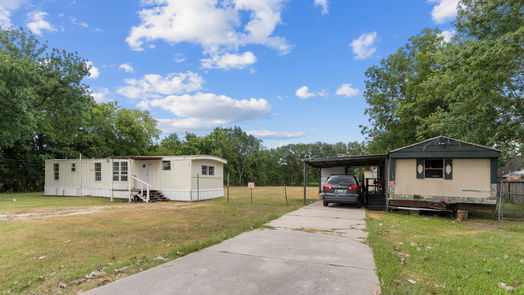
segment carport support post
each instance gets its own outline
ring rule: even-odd
[[[306,201],[307,197],[306,195],[307,185],[307,164],[305,160],[304,162],[303,180],[304,186],[303,191],[304,205],[306,205]]]

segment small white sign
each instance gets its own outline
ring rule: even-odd
[[[247,184],[248,188],[255,188],[255,182],[248,182],[248,186]]]

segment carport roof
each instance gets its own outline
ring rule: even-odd
[[[325,168],[345,166],[350,167],[376,166],[384,162],[387,158],[388,154],[374,154],[370,155],[350,156],[343,157],[325,158],[314,158],[305,160],[305,163],[312,167],[319,168]]]

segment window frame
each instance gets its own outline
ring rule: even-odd
[[[444,179],[445,175],[445,159],[441,158],[437,158],[435,159],[424,159],[424,170],[423,175],[424,173],[424,178],[433,179]],[[427,165],[427,161],[440,162],[442,167],[434,168],[428,168]],[[438,177],[430,176],[429,177],[427,173],[428,171],[431,172],[440,171],[440,176]]]
[[[128,161],[120,161],[120,181],[124,181],[122,182],[128,181],[128,170],[129,168]],[[124,168],[125,166],[125,170]]]
[[[171,169],[171,160],[162,160],[162,170],[165,171],[170,171]],[[167,166],[164,164],[168,164]]]
[[[113,181],[119,181],[120,179],[120,162],[118,161],[113,161],[112,169],[113,171]]]
[[[215,167],[213,166],[208,166],[208,175],[210,176],[214,176],[215,174]]]
[[[95,181],[101,181],[102,179],[102,171],[101,162],[96,162],[94,163]]]
[[[208,166],[206,165],[202,165],[201,170],[201,175],[208,175]]]
[[[71,163],[71,173],[76,173],[76,163]]]
[[[59,181],[60,179],[60,167],[59,163],[53,163],[53,167],[54,179],[55,181]]]

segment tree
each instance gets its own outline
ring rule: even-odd
[[[439,36],[439,31],[426,29],[420,34],[409,39],[408,43],[382,61],[379,66],[373,66],[366,71],[366,90],[364,95],[369,106],[366,110],[366,114],[370,117],[371,126],[361,126],[363,134],[367,135],[369,142],[369,148],[371,153],[381,153],[413,143],[418,139],[417,132],[417,126],[437,108],[445,108],[443,101],[438,97],[429,95],[420,100],[421,84],[432,76],[438,67],[438,59],[444,47],[443,38]]]
[[[408,44],[381,62],[380,66],[371,67],[366,73],[367,78],[365,96],[370,106],[365,112],[370,116],[371,126],[362,126],[363,133],[368,136],[370,152],[383,152],[441,134],[464,140],[499,148],[503,151],[503,160],[524,152],[524,102],[523,98],[524,82],[524,12],[521,1],[509,0],[464,0],[460,2],[456,26],[458,34],[451,42],[445,43],[438,31],[424,30],[422,34],[411,38]]]

